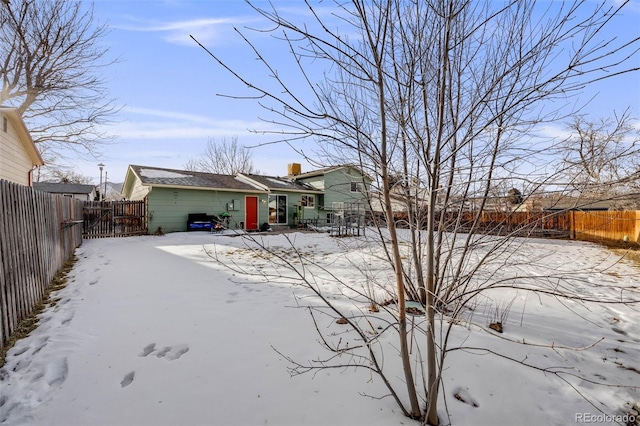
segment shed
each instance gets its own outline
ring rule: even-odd
[[[96,189],[95,185],[79,184],[61,183],[37,182],[33,184],[33,188],[44,192],[59,194],[63,196],[84,201],[93,201],[96,197]]]

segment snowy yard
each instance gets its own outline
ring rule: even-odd
[[[404,425],[419,424],[403,416],[388,393],[381,380],[364,369],[330,369],[291,377],[287,368],[293,366],[283,355],[304,363],[329,356],[322,348],[307,305],[318,305],[318,299],[302,286],[285,282],[290,272],[280,269],[281,279],[231,271],[211,257],[216,256],[227,265],[271,275],[273,264],[260,259],[242,237],[201,233],[177,233],[159,237],[86,240],[76,253],[78,258],[66,288],[55,294],[61,300],[43,313],[39,328],[9,351],[6,364],[0,371],[0,424],[57,425]],[[507,289],[486,305],[479,304],[469,318],[454,327],[453,346],[484,347],[510,358],[474,349],[452,351],[447,357],[440,414],[444,424],[467,425],[615,424],[633,403],[640,404],[640,390],[628,388],[640,384],[640,306],[558,300],[554,297]],[[510,271],[501,270],[483,278],[494,279],[516,273],[551,282],[548,275],[571,276],[572,290],[593,298],[599,295],[605,282],[638,289],[639,269],[604,248],[588,243],[536,240],[526,242],[509,258]],[[363,238],[334,239],[325,234],[288,233],[298,252],[324,266],[327,271],[305,270],[335,304],[353,313],[366,312],[366,304],[350,299],[329,275],[354,283],[366,282],[354,264],[366,262],[378,278],[388,272],[383,263],[376,262]],[[316,315],[319,329],[330,338],[358,342],[351,332],[328,315]],[[391,334],[381,342],[387,375],[400,384],[402,374]],[[258,237],[286,261],[297,262],[297,257],[283,234]],[[497,315],[506,314],[502,335],[485,327]],[[424,343],[419,316],[415,323],[414,355]],[[373,333],[385,319],[386,312],[368,315]]]

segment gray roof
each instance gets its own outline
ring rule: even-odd
[[[308,185],[294,181],[290,178],[276,177],[263,175],[245,174],[243,176],[267,188],[272,191],[283,191],[306,192],[315,192],[320,193],[322,192]]]
[[[217,174],[153,167],[136,165],[130,166],[144,185],[157,186],[182,187],[188,187],[212,189],[246,191],[259,191],[260,188],[242,181],[231,175]]]
[[[342,169],[351,169],[356,171],[364,177],[370,179],[372,178],[365,173],[361,168],[351,164],[345,164],[341,165],[331,166],[312,171],[295,175],[289,177],[295,180],[303,179],[318,176],[322,176],[330,172],[335,171]]]
[[[78,184],[60,183],[38,182],[33,183],[33,188],[44,192],[64,194],[90,194],[94,191],[95,187],[94,185]]]

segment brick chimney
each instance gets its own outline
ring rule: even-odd
[[[291,176],[296,176],[301,174],[301,164],[299,163],[292,163],[288,164],[288,175]]]

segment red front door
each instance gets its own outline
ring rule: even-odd
[[[258,196],[245,196],[245,230],[258,230]]]

